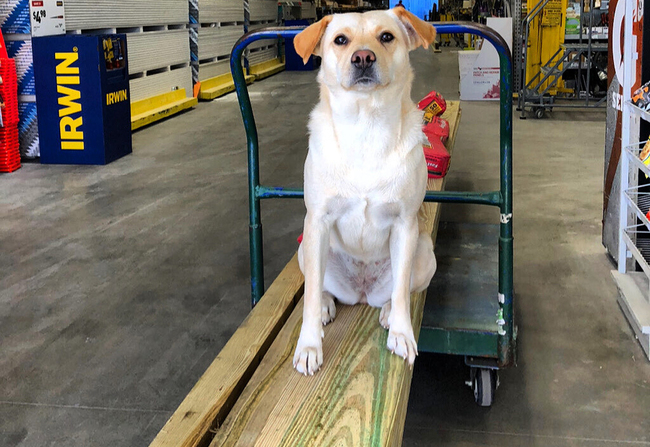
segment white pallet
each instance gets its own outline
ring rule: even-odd
[[[199,18],[199,23],[213,23],[236,22],[244,22],[244,9],[242,0],[199,0],[198,4]]]
[[[187,0],[95,0],[65,0],[66,29],[70,30],[82,30],[121,27],[134,27],[171,24],[183,24],[188,22],[189,12],[189,4]]]
[[[273,0],[250,0],[249,4],[250,10],[250,21],[252,22],[266,20],[277,21],[278,17],[278,2]]]
[[[191,68],[189,66],[164,72],[133,79],[130,80],[131,102],[147,98],[175,90],[179,88],[184,88],[187,96],[191,96],[193,91],[192,88],[192,81]]]
[[[198,31],[198,57],[199,61],[229,55],[235,42],[244,34],[243,30],[243,26],[236,25],[234,26],[210,27],[201,27]]]
[[[155,32],[131,33],[127,34],[127,42],[129,65],[129,73],[132,74],[188,62],[190,61],[189,33],[189,29],[181,29],[179,30],[174,30]]]
[[[229,59],[227,58],[222,60],[208,63],[200,65],[198,73],[200,82],[201,81],[225,74],[230,72],[230,66]]]

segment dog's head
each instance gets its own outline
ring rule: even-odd
[[[320,75],[323,82],[330,86],[340,86],[346,90],[370,91],[390,84],[410,69],[408,53],[420,46],[428,47],[435,39],[436,32],[432,25],[419,19],[403,8],[399,7],[388,11],[374,11],[361,14],[353,13],[328,16],[311,25],[296,36],[294,40],[294,48],[306,63],[312,54],[321,56],[323,60]]]

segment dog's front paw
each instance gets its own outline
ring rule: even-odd
[[[415,340],[413,333],[412,328],[402,331],[394,330],[392,326],[389,330],[387,342],[387,348],[393,353],[405,359],[412,366],[418,353],[417,348],[417,343]]]
[[[312,375],[319,370],[323,362],[322,338],[322,329],[320,337],[308,332],[303,327],[299,338],[293,360],[293,367],[300,373],[306,375]]]
[[[323,325],[327,325],[329,323],[333,321],[336,315],[336,307],[333,295],[328,292],[323,292],[322,296],[321,307],[321,320]]]

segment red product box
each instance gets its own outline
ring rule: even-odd
[[[418,108],[424,111],[424,123],[431,123],[434,117],[442,115],[446,110],[446,101],[438,92],[432,91],[424,97],[418,104]]]
[[[427,166],[428,178],[443,178],[448,172],[450,164],[450,155],[441,141],[437,139],[430,140],[430,145],[423,145],[424,154]]]
[[[450,130],[448,121],[440,117],[435,116],[431,122],[424,125],[423,127],[423,131],[429,141],[432,141],[436,139],[441,141],[445,144],[448,139]]]

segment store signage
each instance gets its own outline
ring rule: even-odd
[[[127,89],[124,89],[119,91],[108,93],[106,95],[106,105],[110,105],[124,101],[128,100],[128,94]]]
[[[35,37],[57,35],[66,34],[64,4],[63,0],[33,0],[29,3],[30,7],[31,35]]]
[[[80,85],[78,61],[78,51],[63,53],[55,53],[55,60],[62,60],[56,67],[56,79],[59,109],[59,125],[61,144],[61,150],[84,150],[84,134],[81,128],[83,124],[81,97],[80,90],[74,87]]]

